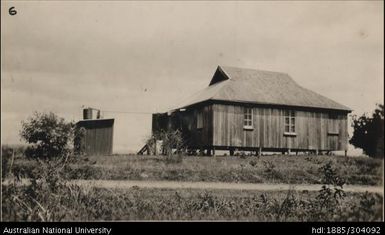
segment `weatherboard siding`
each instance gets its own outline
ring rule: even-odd
[[[107,155],[112,154],[113,148],[113,131],[114,119],[98,119],[96,120],[84,120],[80,121],[76,124],[77,128],[81,128],[81,127],[85,128],[85,134],[81,141],[84,145],[84,150],[87,155]]]
[[[111,154],[112,152],[112,140],[113,130],[110,126],[109,128],[98,128],[88,129],[86,130],[85,139],[86,153],[90,155],[96,155]]]
[[[285,126],[285,110],[283,109],[264,107],[253,107],[253,130],[247,130],[243,128],[243,114],[244,107],[240,105],[236,105],[212,104],[213,126],[213,145],[216,146],[259,148],[258,147],[274,149],[323,150],[345,150],[347,146],[347,115],[343,112],[337,114],[335,118],[329,118],[329,113],[325,111],[296,111],[295,125],[296,129],[296,136],[284,136]]]

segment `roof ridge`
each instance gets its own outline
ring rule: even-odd
[[[288,76],[290,75],[286,72],[275,71],[259,69],[250,68],[240,67],[230,66],[222,65],[218,65],[218,67],[222,69],[222,71],[226,72],[226,68],[233,69],[245,70],[249,70],[259,72],[263,72],[272,73],[288,75]],[[230,75],[229,78],[230,79],[231,79]]]

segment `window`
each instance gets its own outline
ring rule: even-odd
[[[329,113],[328,116],[329,117],[328,122],[328,135],[339,135],[339,125],[338,114],[334,113]]]
[[[295,113],[294,111],[286,110],[285,113],[285,133],[295,133]]]
[[[199,129],[203,128],[203,115],[202,111],[198,111],[197,114],[197,123],[196,121],[197,125],[197,129]]]
[[[245,108],[244,111],[244,128],[247,129],[252,129],[253,127],[253,121],[252,117],[253,112],[252,108]]]

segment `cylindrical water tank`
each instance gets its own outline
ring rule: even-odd
[[[92,108],[86,108],[84,109],[83,110],[83,118],[84,120],[88,119],[92,119]]]

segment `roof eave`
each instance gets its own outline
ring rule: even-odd
[[[261,102],[243,101],[234,101],[215,99],[206,99],[208,100],[199,101],[195,103],[190,104],[174,109],[167,111],[172,113],[181,109],[188,109],[201,104],[205,103],[209,103],[213,104],[217,103],[218,104],[222,103],[233,104],[251,104],[257,106],[266,106],[279,107],[303,109],[321,110],[325,110],[332,111],[330,110],[342,112],[351,113],[353,110],[349,108],[344,109],[342,108],[333,108],[321,107],[311,106],[291,105],[283,104],[265,103]]]
[[[350,113],[350,112],[354,111],[352,109],[348,108],[333,108],[323,107],[311,106],[291,105],[286,104],[268,103],[259,102],[247,101],[235,101],[237,100],[232,101],[226,100],[214,99],[210,99],[211,102],[216,103],[227,103],[232,104],[230,103],[239,104],[252,104],[258,106],[265,106],[282,107],[301,108],[309,109],[328,110],[332,110]]]

